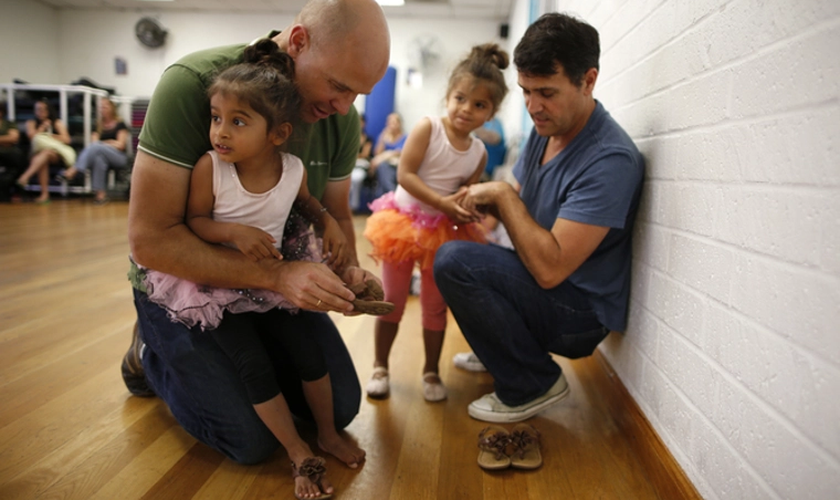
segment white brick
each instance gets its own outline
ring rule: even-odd
[[[695,435],[693,451],[689,457],[697,470],[697,477],[692,477],[693,483],[697,486],[708,484],[713,491],[715,497],[724,500],[754,500],[774,498],[779,498],[770,493],[767,484],[759,478],[755,472],[747,466],[725,438],[718,433],[710,423],[698,414],[695,419],[695,424],[693,428]],[[709,494],[702,489],[698,488],[703,498],[710,498]]]
[[[794,423],[798,429],[816,443],[836,456],[840,456],[840,427],[836,419],[826,419],[825,415],[840,415],[840,398],[830,396],[840,394],[840,370],[820,359],[804,353],[801,348],[764,329],[756,327],[724,309],[712,307],[708,320],[709,336],[722,340],[710,345],[708,354],[713,357],[740,383]]]
[[[659,324],[654,315],[645,309],[637,302],[631,302],[630,311],[628,321],[628,329],[624,336],[640,351],[653,359],[658,359],[658,338]]]
[[[713,417],[717,426],[739,454],[751,465],[770,486],[784,498],[821,500],[833,498],[840,489],[840,468],[835,460],[827,460],[828,456],[790,431],[789,427],[781,423],[778,416],[759,406],[738,387],[722,382],[720,386],[721,405]]]
[[[648,307],[657,313],[662,321],[678,333],[685,337],[697,346],[702,346],[704,342],[703,320],[706,308],[706,301],[696,294],[679,285],[669,278],[657,274],[651,281],[651,301]]]
[[[818,267],[821,257],[819,239],[826,220],[838,211],[832,207],[838,205],[837,193],[829,194],[820,191],[800,190],[793,191],[777,188],[728,187],[723,189],[725,205],[728,212],[724,224],[720,224],[712,234],[725,241],[762,253],[809,266]]]
[[[840,278],[840,231],[836,230],[840,227],[840,214],[837,210],[832,209],[825,219],[825,224],[821,229],[822,237],[819,246],[821,250],[820,255],[820,264],[821,268],[833,274],[835,277]]]
[[[840,119],[840,106],[835,104],[822,109],[802,111],[780,117],[773,117],[754,122],[740,124],[726,131],[740,146],[735,157],[730,158],[744,181],[809,185],[824,187],[840,185],[840,169],[837,164],[837,138]]]
[[[689,2],[672,1],[661,3],[655,0],[650,0],[640,5],[636,2],[629,2],[601,29],[607,36],[603,43],[604,51],[602,62],[605,70],[612,74],[620,73],[635,62],[644,58],[654,51],[670,42],[702,18],[715,11],[721,5],[721,0],[700,0]],[[627,34],[620,40],[613,41],[616,33]],[[628,34],[627,28],[639,22]],[[650,13],[644,20],[640,18]]]
[[[668,260],[668,272],[674,279],[723,302],[729,303],[733,278],[738,260],[733,250],[710,242],[676,234],[671,237],[670,254]]]
[[[695,234],[706,236],[714,235],[721,226],[728,224],[731,219],[730,215],[737,201],[725,196],[726,190],[722,185],[703,183],[679,182],[674,183],[660,182],[658,186],[656,213],[652,220],[670,228],[685,228]]]
[[[745,264],[733,287],[732,306],[739,311],[767,328],[777,332],[797,344],[826,359],[836,366],[840,360],[840,339],[835,330],[840,321],[840,280],[811,273],[804,273],[794,267],[773,262],[766,259],[749,257],[744,260]]]
[[[666,230],[656,225],[637,221],[634,229],[633,242],[633,252],[634,262],[645,264],[653,269],[666,271],[669,253],[670,233]],[[647,271],[641,268],[637,274],[634,269],[633,279],[643,279],[641,274]],[[643,290],[639,290],[639,300],[643,300]],[[633,290],[636,291],[635,285]]]
[[[696,408],[703,413],[713,412],[717,402],[714,372],[715,368],[698,354],[699,350],[697,346],[693,346],[667,328],[663,328],[659,337],[659,348],[656,360],[657,365],[670,382],[680,389]]]
[[[736,119],[755,116],[762,116],[803,106],[829,102],[836,99],[840,93],[840,60],[837,56],[837,49],[840,45],[840,30],[833,27],[812,33],[806,38],[792,41],[756,59],[737,66],[732,69],[736,87],[731,109],[731,116]]]

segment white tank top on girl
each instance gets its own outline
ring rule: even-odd
[[[457,191],[460,186],[464,184],[476,170],[486,150],[484,143],[476,137],[472,137],[472,143],[466,151],[460,151],[454,148],[448,139],[441,117],[429,117],[431,124],[431,133],[429,143],[422,162],[419,167],[417,173],[421,180],[434,191],[441,195],[448,195]],[[402,186],[398,186],[395,192],[395,202],[401,207],[406,207],[412,204],[418,204],[425,212],[436,215],[442,212],[418,200],[406,191]]]
[[[275,238],[277,248],[281,244],[284,227],[293,203],[298,195],[303,177],[304,168],[301,160],[292,154],[282,153],[283,171],[278,183],[265,193],[251,193],[243,187],[233,164],[220,159],[215,151],[209,151],[213,164],[213,192],[215,199],[212,216],[214,220],[222,222],[233,222],[259,228],[269,233]]]

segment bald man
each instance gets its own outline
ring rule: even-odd
[[[278,440],[258,417],[232,364],[210,335],[170,321],[165,310],[148,301],[141,268],[150,268],[214,287],[270,289],[280,293],[303,310],[297,315],[277,310],[253,320],[259,332],[304,332],[317,340],[326,360],[332,385],[336,428],[345,428],[358,412],[362,394],[351,358],[327,311],[352,313],[354,295],[345,286],[373,277],[358,267],[354,249],[350,264],[338,276],[324,264],[266,259],[254,263],[239,251],[201,241],[184,223],[191,170],[202,154],[209,150],[210,107],[206,91],[216,72],[243,60],[245,43],[192,53],[166,69],[153,95],[140,137],[132,178],[128,224],[132,263],[130,273],[138,319],[131,346],[122,363],[123,378],[132,395],[158,396],[164,400],[180,424],[194,437],[241,464],[264,461],[279,445]],[[358,94],[368,94],[384,74],[389,61],[390,41],[387,24],[381,8],[372,0],[310,0],[290,26],[267,36],[296,61],[296,80],[304,102],[301,116],[304,140],[290,142],[290,152],[300,157],[308,169],[309,190],[341,225],[352,249],[355,241],[348,199],[350,177],[358,151],[359,119],[353,103]],[[266,346],[273,360],[278,383],[291,415],[312,419],[298,378],[286,353],[267,338]]]

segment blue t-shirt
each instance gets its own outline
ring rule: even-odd
[[[625,330],[630,288],[632,226],[638,207],[644,173],[644,160],[629,136],[612,118],[600,103],[596,101],[596,107],[583,129],[562,151],[544,165],[539,165],[549,139],[532,131],[527,143],[514,168],[514,174],[521,186],[520,195],[530,214],[541,227],[550,230],[558,218],[610,228],[605,238],[588,259],[567,280],[586,294],[600,322],[611,330]]]

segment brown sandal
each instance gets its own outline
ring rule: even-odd
[[[319,488],[322,494],[315,497],[306,497],[298,496],[295,483],[295,497],[301,500],[318,500],[331,498],[333,494],[325,493],[321,484],[321,480],[326,472],[325,461],[322,457],[309,457],[302,462],[299,468],[293,462],[291,463],[293,480],[299,477],[305,477]]]
[[[352,302],[354,306],[354,310],[365,314],[376,315],[386,315],[393,311],[395,307],[393,303],[383,301],[384,297],[384,293],[381,287],[376,280],[368,279],[363,283],[359,283],[347,287],[356,295],[356,299]]]
[[[508,468],[511,464],[511,460],[508,456],[505,451],[510,441],[510,434],[502,427],[492,425],[485,428],[480,432],[479,437],[478,446],[480,450],[478,457],[478,465],[482,468],[488,470],[499,470]]]
[[[510,441],[514,452],[510,455],[511,467],[530,470],[539,468],[543,462],[540,449],[541,445],[540,440],[540,433],[533,425],[520,423],[516,425],[511,433]]]

